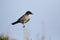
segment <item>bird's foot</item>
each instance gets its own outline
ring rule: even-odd
[[[23,28],[25,28],[25,25],[23,25]]]

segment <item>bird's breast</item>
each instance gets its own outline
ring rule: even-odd
[[[26,15],[25,18],[26,20],[30,19],[32,15]]]
[[[20,21],[21,23],[25,23],[30,19],[32,15],[25,15]]]

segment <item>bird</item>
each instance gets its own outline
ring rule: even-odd
[[[30,11],[26,11],[26,13],[20,17],[17,21],[13,22],[12,25],[14,25],[18,23],[24,24],[23,25],[23,29],[25,27],[25,23],[26,23],[32,18],[30,17],[34,14]]]

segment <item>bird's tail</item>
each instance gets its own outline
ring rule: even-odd
[[[18,23],[18,21],[14,22],[11,24],[14,25]]]

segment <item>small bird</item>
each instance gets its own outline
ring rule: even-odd
[[[26,26],[24,24],[28,22],[31,18],[31,16],[34,14],[32,12],[28,11],[16,21],[11,24],[14,25],[18,23],[22,23],[23,24],[23,28]]]

